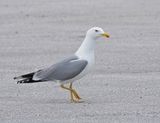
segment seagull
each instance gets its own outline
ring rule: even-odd
[[[104,37],[108,38],[110,37],[108,33],[104,32],[102,28],[98,27],[93,27],[87,31],[85,38],[81,45],[75,53],[69,57],[47,68],[42,69],[32,73],[26,74],[16,77],[13,78],[16,80],[17,80],[17,84],[24,83],[28,83],[45,82],[49,81],[58,82],[62,88],[69,91],[70,93],[71,102],[76,102],[74,103],[82,102],[81,99],[81,98],[75,89],[73,89],[72,85],[75,81],[80,79],[90,72],[91,68],[94,66],[95,60],[95,52],[94,54],[96,40],[100,38],[100,37]],[[69,86],[66,86],[66,84],[69,84]]]

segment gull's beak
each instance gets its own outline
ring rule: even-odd
[[[108,33],[104,32],[104,33],[100,35],[103,36],[107,38],[111,37],[110,36]]]

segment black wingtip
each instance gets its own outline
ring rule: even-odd
[[[24,83],[24,81],[17,81],[17,85],[18,84]]]
[[[17,81],[17,84],[27,83],[23,80],[19,81]]]
[[[29,81],[30,80],[27,79],[23,80],[17,81],[17,84],[28,83]]]

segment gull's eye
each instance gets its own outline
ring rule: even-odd
[[[98,30],[95,30],[95,32],[98,32]]]

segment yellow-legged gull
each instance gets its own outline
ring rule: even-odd
[[[109,38],[109,34],[108,34],[98,27],[93,27],[87,31],[86,36],[83,42],[79,48],[74,55],[71,56],[55,64],[54,64],[48,68],[43,69],[27,74],[16,77],[13,78],[17,80],[17,83],[31,83],[40,82],[53,81],[58,82],[62,85],[60,86],[65,89],[70,91],[71,97],[71,101],[74,102],[80,102],[80,97],[76,91],[76,90],[72,88],[72,83],[77,80],[81,78],[88,73],[94,64],[95,58],[94,52],[95,46],[95,41],[99,38],[103,36]],[[70,84],[69,87],[64,86],[64,84],[66,84],[68,83]]]

